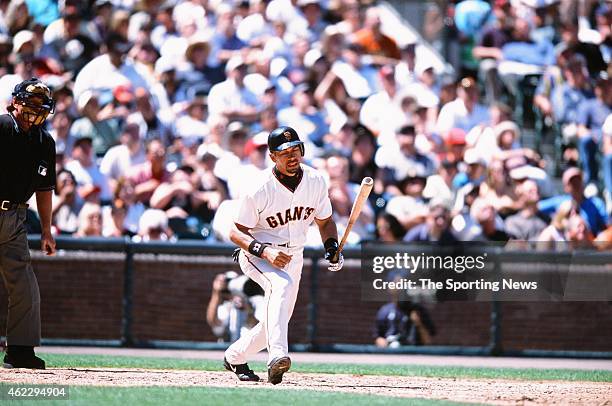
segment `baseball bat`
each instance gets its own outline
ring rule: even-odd
[[[337,251],[333,259],[333,263],[337,261],[338,257],[342,250],[350,232],[355,222],[359,216],[362,210],[363,205],[367,199],[372,189],[373,185],[373,179],[370,177],[365,177],[361,183],[359,192],[353,204],[349,218],[347,226],[344,232]]]

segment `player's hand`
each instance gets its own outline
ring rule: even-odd
[[[262,257],[275,267],[282,268],[286,266],[291,260],[292,256],[285,253],[280,250],[267,246],[262,253]]]
[[[330,257],[330,263],[328,267],[328,270],[332,272],[336,272],[342,269],[344,262],[343,254],[339,253],[337,262],[332,262]]]
[[[45,252],[47,256],[51,256],[55,255],[56,251],[56,244],[54,239],[51,233],[43,231],[41,235],[41,245],[42,251],[44,251]]]

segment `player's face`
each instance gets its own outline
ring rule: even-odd
[[[299,170],[301,159],[302,158],[301,151],[299,146],[295,146],[290,148],[283,151],[278,152],[274,152],[270,155],[278,170],[282,173],[286,175],[292,176],[296,174]]]

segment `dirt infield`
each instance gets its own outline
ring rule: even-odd
[[[461,379],[363,375],[287,373],[282,384],[276,386],[266,383],[239,383],[230,372],[99,368],[54,368],[43,371],[17,370],[0,370],[0,382],[12,383],[112,386],[180,386],[239,387],[313,390],[417,398],[436,399],[506,405],[527,404],[580,404],[612,405],[612,384],[595,382],[536,381],[489,379]]]

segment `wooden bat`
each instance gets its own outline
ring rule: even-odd
[[[338,257],[342,250],[350,232],[355,222],[359,216],[362,210],[363,205],[366,201],[372,189],[373,185],[373,179],[370,177],[365,177],[362,181],[359,192],[353,204],[346,229],[345,230],[339,245],[339,247],[334,257],[332,262],[337,262]]]

